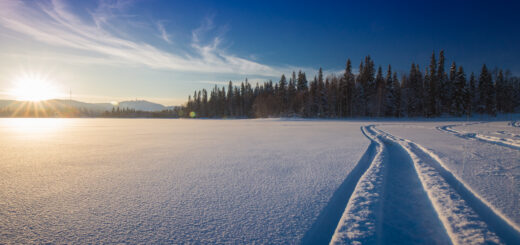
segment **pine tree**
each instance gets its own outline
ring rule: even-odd
[[[305,73],[302,73],[301,69],[298,73],[297,83],[297,87],[298,91],[306,91],[308,88],[308,84],[307,86],[308,81],[307,81]]]
[[[458,70],[454,79],[454,87],[452,103],[452,111],[454,115],[459,116],[465,114],[468,108],[466,96],[466,76],[462,67],[463,66],[459,66]]]
[[[206,89],[203,89],[202,92],[202,102],[201,117],[208,117],[208,95]]]
[[[510,82],[513,89],[512,90],[512,100],[511,107],[512,112],[518,112],[520,109],[520,78],[516,77],[512,77]]]
[[[433,51],[430,62],[429,71],[424,75],[428,75],[428,83],[426,84],[427,88],[427,114],[425,114],[429,117],[433,117],[438,115],[437,109],[438,105],[437,107],[438,102],[437,101],[439,96],[437,92],[438,90],[437,68],[436,57],[435,59],[435,54]]]
[[[455,93],[456,86],[455,86],[457,75],[457,67],[455,62],[454,61],[450,67],[449,79],[445,88],[445,92],[448,99],[449,106],[448,111],[451,115],[456,115],[456,112],[454,111],[455,105],[454,107]]]
[[[503,71],[501,70],[500,69],[496,78],[496,84],[495,82],[496,87],[496,91],[497,111],[500,112],[506,112],[508,107],[507,105],[511,99],[508,95],[508,90],[505,79],[504,78]]]
[[[228,86],[228,91],[226,100],[227,104],[227,116],[234,116],[233,105],[234,96],[233,91],[233,86],[232,81],[229,81]]]
[[[438,83],[436,94],[438,99],[437,100],[437,110],[438,114],[440,114],[445,113],[449,111],[450,99],[448,92],[447,83],[448,83],[447,76],[444,70],[445,60],[444,56],[444,52],[445,51],[441,50],[439,56],[439,63],[437,67],[437,73],[436,80]]]
[[[350,59],[348,59],[347,62],[344,75],[344,79],[346,84],[345,99],[345,106],[346,114],[344,115],[347,115],[351,117],[353,116],[353,109],[352,107],[354,103],[353,98],[354,100],[355,81],[355,77],[353,73],[352,72],[352,68]]]
[[[366,116],[368,115],[367,110],[367,97],[365,89],[366,85],[364,77],[364,66],[362,61],[359,66],[359,74],[356,76],[355,81],[355,85],[353,103],[354,101],[353,109],[354,109],[353,113],[358,116]]]
[[[281,113],[284,113],[286,110],[288,102],[287,91],[287,81],[285,75],[282,74],[281,78],[278,84],[278,95],[281,102],[280,109]]]
[[[415,117],[423,115],[423,92],[424,94],[422,76],[418,65],[412,64],[409,76],[405,83],[406,91],[407,112],[409,116]]]
[[[395,112],[395,117],[399,117],[398,118],[402,116],[402,86],[398,79],[397,73],[395,71],[392,78],[394,86],[393,87],[395,91],[395,101],[394,99],[395,106],[394,104]]]
[[[467,102],[466,102],[468,107],[466,111],[467,116],[471,116],[477,106],[476,105],[476,85],[475,76],[473,72],[472,72],[470,76],[469,82],[467,86]]]
[[[296,97],[296,92],[297,94],[296,85],[296,76],[294,70],[290,79],[287,90],[287,95],[288,107],[287,111],[291,113],[293,113],[298,110],[295,107],[296,101],[295,103]]]
[[[383,106],[385,95],[385,82],[382,74],[382,70],[381,66],[379,66],[375,80],[376,86],[376,116],[380,117],[383,116]]]
[[[392,77],[392,72],[391,67],[389,64],[385,82],[385,88],[384,109],[384,114],[386,117],[390,117],[395,115],[396,113],[396,97],[397,97],[395,85],[394,81]]]
[[[325,85],[324,81],[322,68],[320,67],[318,74],[317,87],[318,94],[317,94],[318,114],[319,117],[324,117],[325,115],[326,108],[327,104],[326,94]]]
[[[488,70],[485,64],[484,64],[481,71],[479,79],[480,105],[482,112],[492,115],[496,115],[496,97],[495,88],[493,84],[491,75]]]
[[[375,66],[373,61],[372,61],[370,56],[366,56],[365,61],[364,68],[362,74],[360,71],[360,76],[362,76],[362,81],[364,85],[365,97],[366,95],[367,106],[365,116],[375,116],[377,108],[377,89],[375,80],[374,75],[375,77]]]
[[[308,113],[310,117],[316,117],[318,113],[319,109],[319,105],[320,97],[319,93],[317,77],[315,76],[313,80],[310,84],[308,102],[307,102],[309,110]]]

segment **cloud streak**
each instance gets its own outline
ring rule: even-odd
[[[171,44],[173,43],[170,38],[170,36],[166,31],[163,24],[160,22],[158,22],[157,25],[157,27],[161,35],[160,35],[163,40],[168,43]]]
[[[107,7],[101,4],[95,13],[91,15],[91,21],[87,21],[74,14],[63,1],[54,0],[49,2],[31,5],[16,1],[0,1],[0,24],[6,28],[44,43],[58,47],[69,48],[88,52],[93,56],[101,56],[109,62],[120,65],[124,64],[141,65],[155,69],[160,69],[195,72],[241,74],[246,75],[269,76],[278,76],[289,69],[282,67],[274,67],[236,56],[227,52],[219,47],[222,40],[221,36],[214,37],[211,43],[205,45],[201,41],[201,35],[215,27],[210,19],[206,20],[201,26],[192,32],[192,41],[189,52],[168,52],[144,42],[132,40],[127,33],[117,33],[106,27],[107,19],[114,17],[110,15],[112,9],[118,7],[112,5]],[[169,35],[159,22],[158,28],[164,41],[172,43]]]

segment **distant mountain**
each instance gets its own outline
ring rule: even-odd
[[[67,100],[54,99],[50,100],[42,101],[39,103],[37,103],[38,108],[44,110],[55,110],[60,111],[72,108],[89,111],[96,113],[99,113],[112,110],[112,108],[117,107],[124,109],[133,109],[137,111],[159,111],[167,109],[171,109],[174,107],[166,107],[163,105],[143,100],[129,101],[124,101],[120,102],[116,105],[109,103],[88,103],[79,101],[71,100]],[[33,104],[32,102],[11,100],[0,100],[0,109],[15,111],[19,108],[27,107]]]
[[[125,101],[119,102],[118,106],[121,108],[127,108],[134,109],[140,111],[159,111],[167,109],[168,108],[163,105],[143,100],[135,100],[133,101]]]

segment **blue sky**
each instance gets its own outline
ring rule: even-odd
[[[391,3],[386,1],[174,1],[0,1],[0,98],[9,99],[8,90],[15,78],[23,73],[41,74],[51,80],[66,94],[72,89],[74,99],[92,102],[102,102],[131,99],[145,99],[169,105],[182,103],[192,91],[231,80],[241,82],[247,77],[251,81],[277,80],[281,74],[301,69],[311,78],[320,66],[328,73],[342,71],[347,58],[351,58],[356,67],[365,55],[371,54],[377,64],[386,67],[389,63],[399,72],[406,72],[413,61],[425,68],[432,51],[444,49],[449,62],[454,60],[468,71],[477,71],[483,63],[512,70],[513,74],[520,75],[520,18],[518,14],[520,4],[514,1],[403,1]]]

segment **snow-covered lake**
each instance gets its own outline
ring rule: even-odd
[[[335,191],[364,153],[370,142],[360,131],[360,123],[259,120],[178,120],[128,119],[0,119],[0,242],[19,243],[169,243],[190,242],[213,243],[298,243],[310,228]]]
[[[520,207],[520,169],[519,128],[510,122],[384,122],[264,119],[260,120],[172,120],[150,119],[0,119],[0,243],[232,243],[318,244],[329,243],[378,242],[417,244],[426,242],[447,243],[509,243],[519,241]]]

